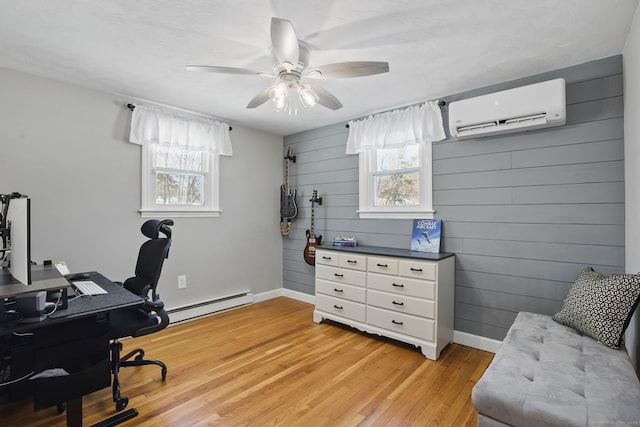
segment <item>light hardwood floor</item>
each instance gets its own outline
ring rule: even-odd
[[[281,297],[231,311],[173,326],[153,335],[124,341],[124,351],[142,345],[147,356],[163,360],[169,368],[166,381],[161,381],[159,368],[153,366],[125,368],[121,370],[122,394],[130,398],[128,408],[135,407],[141,414],[121,425],[128,426],[307,426],[476,426],[476,415],[472,408],[470,398],[471,390],[490,362],[494,354],[455,344],[446,347],[437,362],[428,360],[414,347],[368,335],[334,323],[315,324],[312,320],[313,305]],[[55,408],[34,412],[31,401],[10,402],[0,399],[0,426],[65,426],[65,415],[58,415]],[[89,425],[115,414],[109,388],[86,396],[83,403],[84,425]]]

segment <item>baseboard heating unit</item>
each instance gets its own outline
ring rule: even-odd
[[[243,306],[248,305],[253,303],[253,295],[252,291],[243,291],[236,294],[220,297],[210,300],[174,308],[167,310],[169,315],[171,324],[173,324],[222,311]]]

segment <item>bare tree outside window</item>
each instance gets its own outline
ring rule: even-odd
[[[156,204],[167,205],[205,205],[204,192],[207,153],[176,148],[156,147],[155,155],[156,195],[155,199]]]
[[[397,148],[376,149],[376,168],[373,174],[374,184],[374,206],[415,206],[420,205],[420,188],[419,169],[421,165],[419,147],[415,144]]]

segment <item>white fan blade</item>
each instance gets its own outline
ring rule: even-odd
[[[330,64],[312,68],[304,73],[304,77],[320,79],[341,78],[349,78],[367,76],[389,72],[389,66],[388,62],[362,61],[355,61],[353,62],[346,62]]]
[[[269,98],[269,92],[271,88],[272,87],[270,87],[266,89],[257,94],[249,103],[246,107],[247,108],[255,108],[261,105],[271,98]]]
[[[270,73],[241,68],[214,66],[188,65],[187,64],[186,69],[192,71],[196,71],[216,73],[243,75],[259,75],[269,77],[274,77],[274,75]]]
[[[297,66],[299,59],[299,43],[293,24],[288,20],[273,17],[271,21],[271,39],[274,51],[276,57],[289,72]]]
[[[334,110],[338,110],[343,106],[339,100],[332,94],[323,88],[316,85],[310,84],[311,89],[319,96],[318,103],[330,109]]]

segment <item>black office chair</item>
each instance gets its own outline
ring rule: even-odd
[[[138,348],[121,357],[122,344],[118,339],[128,337],[137,337],[157,332],[167,327],[170,318],[164,308],[164,303],[160,300],[156,289],[164,261],[168,256],[172,234],[170,226],[174,224],[172,220],[148,220],[141,227],[142,233],[150,239],[141,245],[135,270],[135,276],[127,279],[122,285],[126,289],[146,299],[144,306],[120,310],[113,312],[110,317],[110,326],[109,337],[111,341],[111,368],[113,376],[113,399],[119,412],[128,405],[128,398],[120,395],[120,384],[118,378],[119,369],[122,367],[147,365],[151,364],[158,365],[162,371],[162,380],[166,380],[167,366],[159,360],[150,360],[144,359],[144,350]],[[159,237],[161,232],[167,237]]]

